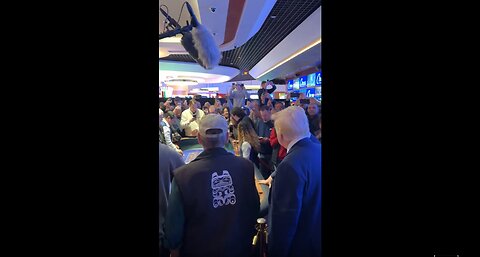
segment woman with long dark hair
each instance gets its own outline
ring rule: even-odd
[[[240,155],[245,158],[251,160],[258,168],[258,152],[260,149],[260,143],[257,134],[252,126],[249,122],[243,122],[238,124],[238,138],[240,149]]]

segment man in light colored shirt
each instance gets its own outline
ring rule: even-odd
[[[182,112],[180,126],[181,124],[181,128],[185,130],[185,136],[189,137],[193,137],[197,136],[198,131],[199,127],[198,123],[203,117],[205,115],[204,112],[197,107],[197,103],[196,101],[192,99],[189,103],[189,108]]]
[[[243,84],[238,84],[232,83],[232,86],[229,92],[230,97],[233,98],[233,107],[241,107],[245,106],[245,99],[249,99],[249,95]]]

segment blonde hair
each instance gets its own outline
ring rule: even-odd
[[[260,145],[257,133],[255,131],[252,126],[249,122],[242,122],[238,124],[238,135],[239,145],[241,146],[244,142],[248,142],[252,147],[254,149],[258,152],[260,149]]]
[[[295,106],[291,106],[281,111],[277,112],[272,115],[272,120],[274,120],[275,128],[277,135],[281,134],[288,139],[292,140],[296,138],[306,136],[304,137],[310,136],[309,126],[308,119],[306,115],[305,110],[301,107]]]

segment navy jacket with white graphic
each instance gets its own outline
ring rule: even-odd
[[[188,164],[181,167],[174,171],[174,178],[167,212],[165,232],[165,245],[171,249],[180,249],[180,256],[207,256],[211,257],[222,256],[228,257],[233,256],[243,257],[250,255],[252,238],[255,233],[254,227],[259,213],[259,198],[255,184],[253,163],[243,158],[235,156],[222,148],[215,148],[203,152],[194,160]]]

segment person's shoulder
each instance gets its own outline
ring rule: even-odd
[[[190,163],[182,165],[174,169],[174,177],[178,180],[176,181],[181,180],[186,176],[190,174],[193,174],[196,170],[196,166],[197,166],[194,162],[190,162]]]
[[[250,143],[246,141],[245,140],[242,144],[242,147],[251,147]]]
[[[249,122],[253,122],[252,121],[249,116],[245,116],[241,119],[239,123],[243,123],[242,124]]]
[[[166,158],[165,159],[170,161],[171,162],[180,163],[178,162],[184,163],[182,158],[177,152],[166,145],[164,144],[159,144],[159,153],[160,159]]]
[[[299,143],[298,146],[302,146],[304,148],[308,148],[315,147],[319,146],[319,142],[316,138],[311,132],[310,135],[311,136],[305,138],[298,142]]]
[[[225,162],[227,162],[232,165],[236,165],[240,163],[246,163],[250,162],[246,159],[240,156],[236,156],[233,154],[227,154],[222,157]],[[248,142],[247,143],[249,146]],[[243,143],[242,145],[244,145]]]
[[[234,154],[231,160],[229,160],[232,165],[239,168],[242,172],[246,169],[252,169],[253,172],[254,168],[253,163],[249,160],[242,157],[236,156]]]
[[[301,159],[297,159],[300,158],[296,155],[288,154],[281,162],[278,166],[277,169],[277,175],[280,170],[282,174],[286,174],[286,175],[292,172],[296,173],[301,163]]]
[[[159,152],[160,156],[165,155],[169,155],[173,150],[169,147],[163,144],[159,144]]]
[[[310,157],[312,153],[320,153],[321,151],[321,144],[315,142],[311,140],[313,139],[310,139],[306,140],[302,140],[303,142],[292,147],[291,151],[292,152],[288,155],[292,157],[289,159],[294,158],[295,160],[309,158],[309,155]]]
[[[309,138],[312,143],[315,144],[321,144],[321,142],[317,139],[315,135],[311,133],[310,138]]]

